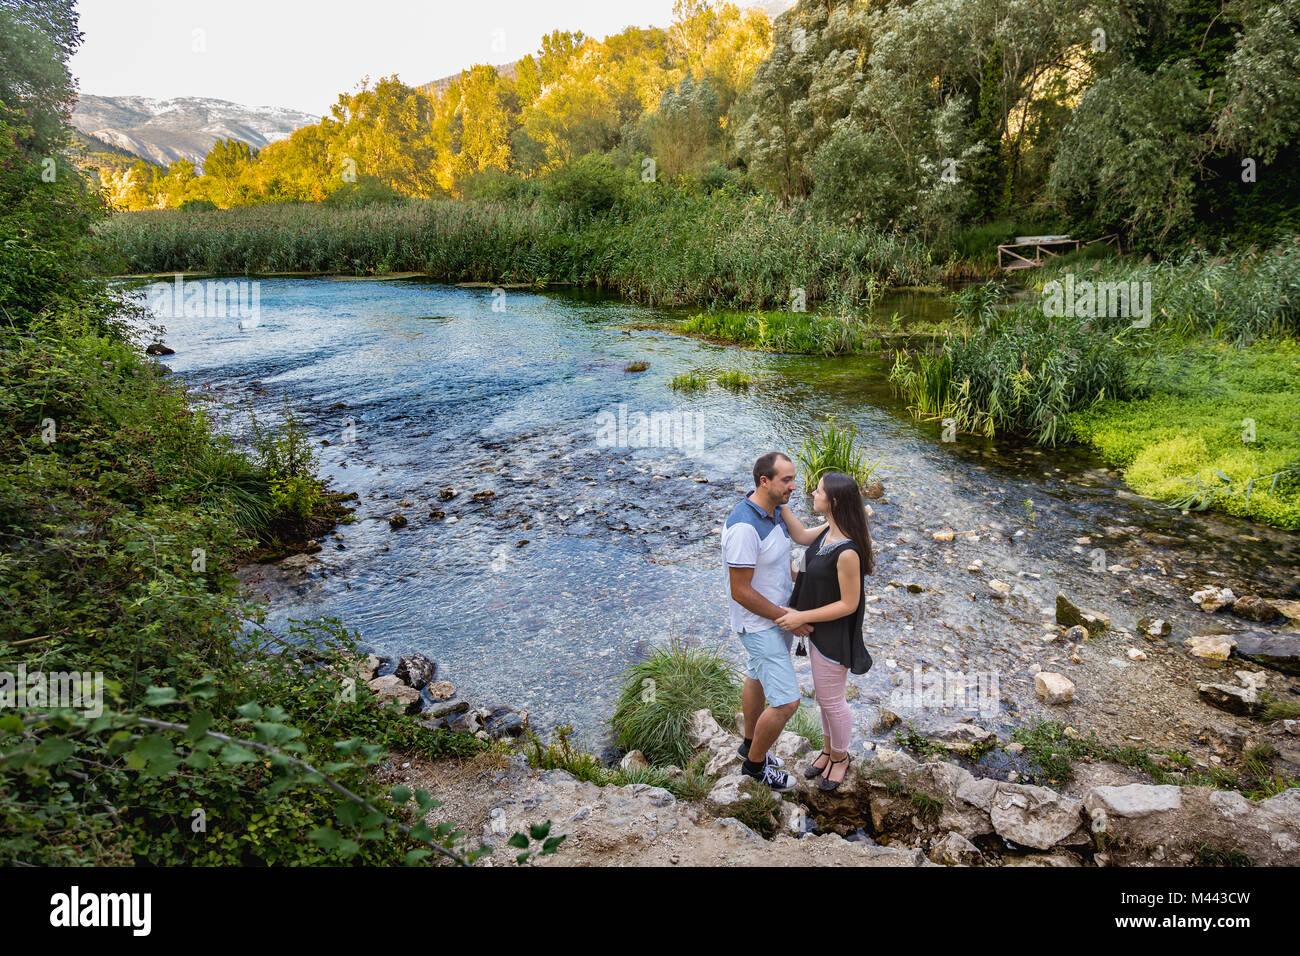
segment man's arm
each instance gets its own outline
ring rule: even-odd
[[[753,567],[728,566],[731,597],[749,612],[774,621],[788,613],[791,609],[776,605],[755,590],[752,585]],[[805,625],[793,631],[798,637],[811,633],[812,628]]]

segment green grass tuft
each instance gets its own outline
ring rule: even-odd
[[[730,726],[740,705],[740,683],[735,668],[715,649],[691,648],[675,637],[668,645],[662,646],[648,659],[632,666],[625,672],[624,683],[611,723],[619,746],[626,750],[640,749],[650,764],[685,766],[691,757],[687,734],[692,716],[697,710],[707,708],[723,726]]]
[[[700,370],[693,370],[674,376],[670,381],[670,386],[673,390],[691,392],[703,390],[708,387],[708,376]]]
[[[839,429],[830,421],[825,426],[806,439],[796,455],[797,462],[804,475],[805,486],[810,494],[822,476],[829,472],[836,471],[844,473],[855,479],[860,485],[865,486],[878,463],[869,462],[857,445],[857,435],[855,427],[851,425]]]

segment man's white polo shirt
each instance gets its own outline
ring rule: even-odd
[[[770,516],[747,497],[736,505],[725,523],[722,534],[722,547],[724,562],[727,567],[754,567],[752,586],[760,594],[778,606],[786,606],[793,589],[790,565],[791,542],[780,514],[781,505],[777,505],[775,513]],[[756,632],[776,627],[772,620],[750,612],[732,598],[728,581],[730,627],[733,632]]]

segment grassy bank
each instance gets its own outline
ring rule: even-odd
[[[1126,481],[1139,494],[1183,507],[1215,510],[1263,521],[1281,528],[1300,530],[1300,345],[1291,338],[1273,338],[1244,349],[1222,342],[1195,343],[1161,361],[1158,387],[1146,397],[1126,402],[1104,401],[1069,416],[1072,433],[1122,469]]]
[[[478,281],[576,285],[610,289],[636,301],[659,305],[696,305],[713,308],[787,308],[799,289],[808,303],[831,302],[857,307],[869,304],[878,289],[932,282],[934,270],[923,244],[863,226],[837,225],[810,217],[798,206],[784,207],[770,198],[716,193],[711,196],[664,188],[640,190],[628,204],[594,216],[539,201],[482,202],[442,200],[342,210],[307,204],[284,204],[198,212],[162,211],[119,213],[100,228],[101,237],[120,255],[114,266],[121,272],[150,273],[194,270],[227,275],[303,271],[368,275],[415,271],[446,282]]]
[[[1300,446],[1294,425],[1300,406],[1296,335],[1300,330],[1300,243],[1290,239],[1275,248],[1213,258],[1201,253],[1162,263],[1098,263],[1073,273],[1069,282],[1116,283],[1147,289],[1150,322],[1135,314],[1094,314],[1085,307],[1063,316],[1047,306],[1054,284],[1067,281],[1063,270],[1043,270],[1033,275],[1029,295],[1012,303],[967,292],[958,304],[959,327],[937,351],[898,357],[890,379],[918,417],[953,420],[959,432],[986,435],[1021,435],[1043,444],[1085,440],[1121,469],[1137,492],[1178,507],[1211,508],[1289,528],[1300,528]]]

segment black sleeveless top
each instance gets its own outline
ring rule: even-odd
[[[798,573],[789,605],[799,611],[812,610],[842,599],[837,568],[838,557],[847,548],[859,553],[859,561],[863,560],[860,550],[852,540],[838,542],[821,555],[818,551],[828,532],[827,528],[807,549],[805,555],[805,570]],[[865,674],[872,665],[872,660],[864,645],[862,634],[864,614],[864,586],[860,584],[858,607],[853,614],[830,621],[812,623],[813,631],[809,637],[820,654],[829,661],[848,667],[853,674]]]

